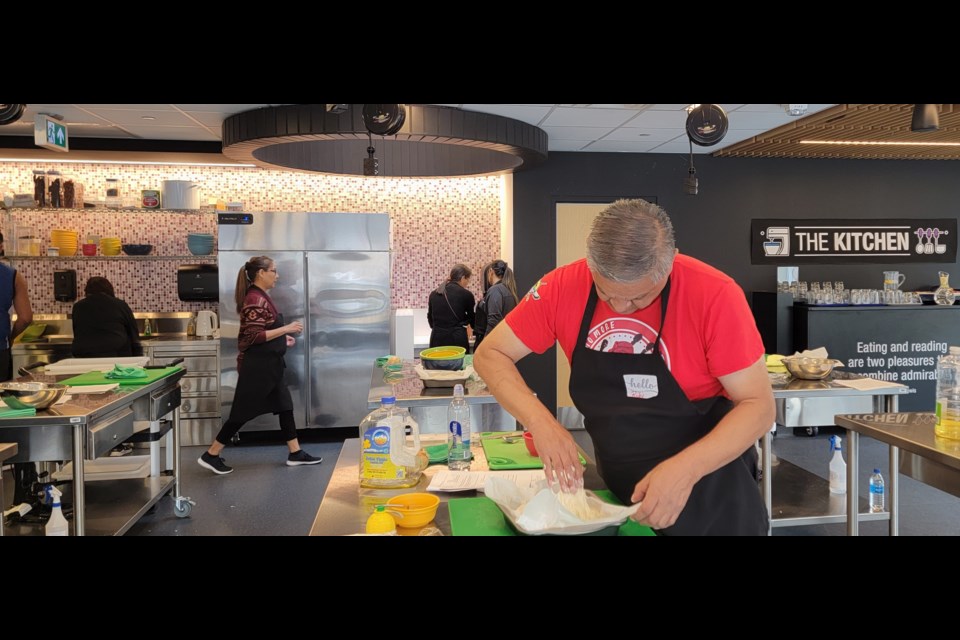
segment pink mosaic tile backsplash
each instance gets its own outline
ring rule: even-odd
[[[213,199],[244,203],[245,211],[312,211],[389,213],[393,224],[393,269],[392,308],[425,307],[430,290],[446,277],[454,263],[464,262],[478,274],[484,264],[499,257],[501,177],[430,179],[368,178],[229,167],[188,167],[169,165],[46,164],[41,162],[0,163],[0,184],[18,193],[32,193],[32,170],[55,168],[85,185],[85,201],[102,200],[105,178],[118,178],[124,204],[134,204],[143,189],[160,189],[163,179],[193,180],[201,185],[201,203]],[[34,226],[45,254],[53,229],[77,229],[81,243],[86,235],[119,236],[124,243],[154,244],[153,255],[170,259],[140,259],[16,260],[15,264],[28,280],[35,313],[66,313],[72,305],[53,300],[53,270],[68,268],[77,270],[80,294],[88,276],[101,275],[110,279],[118,293],[136,311],[196,310],[216,307],[205,303],[185,303],[176,296],[176,265],[203,261],[186,257],[186,233],[193,231],[216,233],[216,216],[208,213],[173,213],[151,210],[14,210],[13,219],[17,224]],[[474,277],[470,287],[480,296],[480,277]],[[9,235],[9,220],[4,221],[4,234]]]

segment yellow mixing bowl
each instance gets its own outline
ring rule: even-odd
[[[395,519],[397,526],[405,528],[416,528],[426,525],[434,519],[440,502],[439,497],[428,493],[407,493],[390,498],[386,504],[387,509]],[[395,511],[390,510],[395,507]]]

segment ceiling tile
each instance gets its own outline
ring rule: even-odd
[[[101,109],[141,111],[141,110],[164,111],[175,111],[174,105],[168,104],[77,104],[76,106],[84,109],[95,110]]]
[[[688,107],[690,103],[684,104],[653,104],[649,110],[660,111],[675,111],[684,110]]]
[[[681,131],[684,130],[687,114],[684,110],[675,110],[673,111],[647,111],[642,113],[629,123],[629,127],[648,128],[673,128]]]
[[[775,112],[784,113],[784,107],[778,104],[743,104],[737,111],[760,112]]]
[[[529,106],[513,105],[491,104],[484,105],[478,104],[464,104],[463,109],[467,111],[476,111],[508,117],[532,124],[537,125],[550,111],[551,107],[543,106]]]
[[[598,152],[636,152],[634,153],[646,152],[660,145],[660,142],[625,141],[609,140],[601,140],[584,147],[583,151]]]
[[[579,140],[592,141],[603,137],[607,134],[614,130],[609,127],[542,127],[547,133],[551,142],[554,140]]]
[[[126,128],[139,137],[146,139],[177,140],[204,141],[219,141],[220,137],[214,135],[202,127],[181,127],[159,126],[132,126]]]
[[[41,113],[45,113],[63,116],[65,122],[69,124],[74,123],[106,123],[103,119],[99,118],[94,115],[75,106],[71,105],[28,105],[24,114],[23,119],[29,119],[32,121],[35,116]]]
[[[777,112],[757,112],[749,113],[738,111],[729,114],[729,130],[739,129],[752,130],[762,129],[766,130],[786,124],[795,118],[788,115],[784,110]]]
[[[606,140],[627,141],[654,142],[661,142],[671,140],[679,135],[683,135],[683,129],[667,128],[669,129],[659,128],[621,127],[611,132],[602,139]]]
[[[589,141],[559,140],[549,139],[548,151],[580,151],[582,148],[590,143]]]
[[[184,111],[211,112],[229,114],[233,114],[268,106],[276,106],[278,105],[258,104],[175,104],[174,106]]]
[[[650,150],[653,153],[662,153],[689,154],[690,150],[689,142],[684,136],[684,138],[664,143]],[[700,147],[693,144],[693,150],[694,154],[709,154],[716,150],[716,147]]]
[[[567,108],[557,107],[540,126],[590,126],[601,127],[605,126],[612,127],[620,126],[637,115],[637,110],[619,109]]]
[[[175,110],[171,111],[153,110],[145,109],[141,110],[91,109],[95,114],[109,121],[123,126],[132,125],[142,125],[146,124],[172,126],[189,126],[195,124],[180,112]],[[149,116],[155,118],[152,120],[146,120],[141,116]]]
[[[216,130],[221,130],[222,124],[228,114],[222,114],[214,112],[192,111],[185,111],[184,113],[191,118],[193,118],[204,125],[215,129]]]

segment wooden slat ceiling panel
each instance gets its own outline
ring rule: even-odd
[[[912,132],[910,129],[914,104],[841,104],[717,151],[712,155],[719,157],[843,158],[848,159],[960,159],[960,146],[838,145],[801,144],[801,141],[852,141],[925,143],[936,142],[960,143],[960,104],[939,104],[939,130],[931,132]]]

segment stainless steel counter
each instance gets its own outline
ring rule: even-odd
[[[439,470],[448,469],[444,464],[431,465],[426,469],[417,486],[406,489],[390,490],[361,489],[359,485],[359,464],[360,442],[358,438],[345,440],[331,478],[310,531],[310,536],[332,536],[364,533],[366,521],[377,505],[384,504],[392,497],[403,493],[424,492],[434,474]],[[398,534],[415,536],[428,527],[436,527],[445,535],[451,534],[447,503],[450,498],[474,497],[479,494],[475,491],[436,492],[440,502],[435,519],[425,527],[415,529],[397,528]],[[592,460],[584,456],[587,461],[584,478],[585,487],[594,490],[605,488]],[[481,471],[488,469],[483,447],[478,442],[471,447],[474,457],[471,470]],[[434,443],[444,441],[438,438]]]
[[[186,371],[181,371],[144,385],[121,386],[116,390],[100,394],[73,395],[69,401],[39,412],[35,415],[0,419],[0,441],[17,443],[19,452],[9,459],[13,462],[73,461],[73,495],[74,515],[71,525],[75,535],[123,533],[148,508],[173,487],[177,508],[181,508],[179,478],[180,456],[179,428],[180,380]],[[173,476],[99,482],[96,491],[103,492],[109,482],[122,484],[130,490],[142,492],[145,502],[138,502],[132,516],[119,519],[110,508],[92,509],[88,515],[84,478],[84,460],[94,460],[134,434],[134,420],[155,421],[172,412]],[[36,375],[35,380],[55,382],[72,376]],[[87,532],[88,524],[105,523],[105,529],[94,526]],[[116,503],[115,495],[107,499]]]
[[[0,468],[1,468],[6,461],[17,453],[18,449],[18,445],[14,443],[0,443]],[[0,512],[4,510],[4,494],[3,477],[2,468],[0,471]],[[0,537],[4,536],[3,518],[1,512],[0,515]]]
[[[891,520],[890,535],[897,535],[898,510],[898,471],[919,481],[960,497],[960,442],[937,437],[934,431],[936,416],[932,413],[879,413],[860,415],[836,415],[836,424],[847,429],[847,485],[848,497],[857,495],[859,476],[859,434],[866,435],[889,445],[891,473],[886,483],[887,505]],[[858,519],[847,519],[847,531],[849,535],[858,535]]]
[[[422,433],[432,434],[447,433],[446,412],[453,394],[453,389],[449,387],[426,387],[417,375],[410,370],[402,381],[392,384],[384,382],[384,370],[373,365],[367,404],[368,409],[379,408],[382,397],[396,396],[396,406],[408,408],[417,422]],[[471,428],[472,432],[489,431],[512,431],[517,429],[516,419],[500,406],[484,384],[470,379],[466,384],[464,397],[471,410]],[[415,366],[420,360],[405,360],[404,365],[408,368]]]

